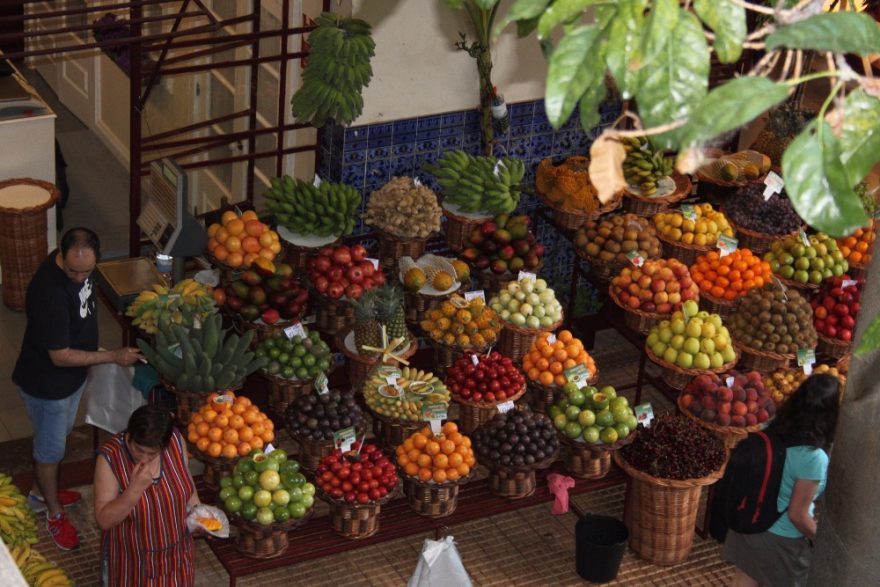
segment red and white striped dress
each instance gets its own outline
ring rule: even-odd
[[[182,436],[175,430],[168,446],[161,453],[162,464],[160,480],[146,489],[139,502],[126,519],[102,534],[102,551],[108,563],[108,586],[113,587],[149,586],[154,587],[185,587],[194,585],[194,544],[185,524],[187,503],[195,488],[187,470],[187,462]],[[122,492],[128,487],[135,463],[124,442],[124,433],[120,433],[107,442],[98,452],[109,464]]]

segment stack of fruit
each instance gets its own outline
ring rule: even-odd
[[[314,393],[301,395],[292,402],[287,409],[284,418],[288,431],[301,447],[300,459],[304,468],[314,470],[322,459],[334,450],[334,433],[349,427],[354,428],[355,434],[359,435],[363,432],[364,422],[364,415],[356,399],[354,389],[345,391],[331,390],[326,393]]]
[[[501,159],[485,156],[473,156],[460,150],[447,150],[436,165],[426,166],[426,170],[436,176],[438,182],[444,189],[444,208],[453,208],[451,212],[478,213],[493,215],[513,212],[519,204],[520,194],[520,186],[525,170],[522,161],[505,157]]]
[[[222,289],[225,302],[224,309],[237,319],[242,328],[270,331],[284,326],[292,320],[300,319],[306,313],[308,302],[308,291],[293,274],[294,270],[290,265],[279,264],[271,268],[257,262],[249,269],[244,271]]]
[[[737,249],[724,257],[717,251],[711,251],[699,257],[690,269],[691,276],[700,289],[700,304],[706,309],[721,314],[724,319],[732,313],[734,300],[746,294],[753,289],[762,287],[773,279],[769,263],[756,256],[748,249]]]
[[[839,359],[845,354],[851,345],[860,308],[860,293],[865,284],[864,277],[851,278],[847,275],[828,278],[810,302],[813,309],[814,323],[819,339],[819,351]]]
[[[28,500],[12,482],[12,477],[6,473],[0,471],[0,539],[9,547],[32,545],[38,542],[36,523],[33,512],[28,505]]]
[[[9,546],[9,554],[18,568],[26,584],[31,587],[74,587],[74,582],[63,570],[54,563],[46,559],[39,551],[28,544],[16,546]],[[4,573],[12,582],[12,576],[7,568]]]
[[[727,187],[734,186],[741,186],[759,179],[767,174],[771,168],[771,159],[765,155],[756,151],[747,150],[729,154],[724,154],[702,165],[696,172],[699,179],[706,182]]]
[[[697,303],[691,300],[684,303],[681,311],[674,312],[669,320],[663,320],[652,328],[646,340],[646,349],[650,359],[664,368],[663,379],[671,386],[681,390],[696,375],[707,372],[721,372],[733,367],[738,357],[727,328],[723,324],[720,316],[699,310]]]
[[[281,250],[281,246],[278,234],[258,219],[256,212],[249,210],[239,213],[230,210],[223,213],[220,223],[211,224],[208,228],[208,254],[222,266],[234,269],[249,267],[259,257],[272,261]]]
[[[187,439],[201,455],[215,458],[233,459],[250,454],[253,449],[260,449],[274,440],[274,424],[248,397],[241,395],[236,396],[233,391],[225,391],[221,394],[213,393],[208,396],[207,400],[197,411],[193,412],[187,427]]]
[[[586,377],[588,381],[595,382],[598,377],[598,369],[594,359],[586,352],[581,341],[568,330],[562,330],[556,336],[549,333],[540,334],[531,348],[523,357],[522,368],[533,390],[533,404],[538,412],[546,412],[549,406],[554,402],[558,389],[568,383],[567,370],[571,370],[569,374],[584,368],[588,371]]]
[[[134,301],[126,308],[126,316],[133,317],[132,324],[147,334],[155,334],[161,324],[167,327],[173,322],[187,328],[191,327],[197,316],[200,321],[217,310],[210,288],[192,279],[185,279],[178,282],[171,288],[158,284],[151,289],[140,292]]]
[[[626,397],[618,395],[614,387],[606,386],[600,389],[590,386],[579,388],[575,383],[567,383],[562,390],[562,394],[548,410],[548,414],[553,420],[554,425],[564,438],[602,448],[610,448],[619,441],[625,439],[636,429],[637,423],[636,417]]]
[[[720,236],[733,237],[734,232],[723,213],[713,209],[710,203],[704,203],[691,206],[690,210],[666,211],[655,214],[653,219],[659,238],[663,243],[665,256],[677,258],[686,264],[691,265],[695,260],[697,255],[714,248]]]
[[[724,206],[724,212],[735,231],[740,247],[750,249],[755,255],[763,255],[770,247],[773,241],[782,236],[795,234],[803,226],[803,222],[794,209],[784,190],[765,199],[764,192],[766,186],[762,183],[753,183],[739,189],[735,197],[728,198]]]
[[[441,404],[447,407],[450,399],[449,392],[441,380],[432,373],[405,366],[399,367],[382,366],[374,370],[365,383],[362,391],[366,404],[371,411],[382,417],[393,420],[403,420],[409,422],[424,422],[422,411],[424,405]]]
[[[775,415],[776,408],[770,392],[763,383],[761,374],[756,371],[745,373],[730,371],[723,374],[705,374],[695,377],[679,397],[678,404],[684,414],[693,417],[715,434],[731,448],[750,431],[756,430]]]
[[[793,369],[786,368],[777,370],[763,378],[763,382],[777,407],[781,406],[797,390],[807,377],[806,373],[801,368]],[[846,374],[838,367],[825,364],[813,365],[812,374],[827,374],[838,378],[840,383],[841,401],[846,383]]]
[[[555,166],[550,158],[541,161],[536,170],[536,193],[554,212],[554,220],[562,229],[576,229],[588,218],[611,211],[619,206],[621,198],[617,197],[604,206],[598,198],[597,191],[590,180],[589,171],[589,159],[582,156],[572,156]]]
[[[323,181],[318,185],[285,175],[280,178],[272,178],[270,189],[265,192],[267,209],[274,215],[278,222],[288,233],[281,236],[297,244],[304,241],[303,237],[329,237],[336,238],[349,235],[353,232],[356,214],[361,202],[361,196],[357,190],[347,184]]]
[[[426,316],[427,312],[439,306],[441,302],[450,298],[456,291],[466,291],[470,278],[470,266],[460,259],[449,259],[430,254],[414,260],[406,256],[399,261],[399,279],[405,290],[404,305],[407,322],[418,325]]]
[[[642,333],[647,333],[654,320],[680,309],[682,302],[699,299],[699,289],[692,279],[687,266],[676,259],[646,260],[642,266],[624,267],[619,274],[612,279],[609,291],[614,302],[625,310],[625,318],[628,326]]]
[[[546,281],[541,278],[534,280],[530,277],[525,277],[517,281],[512,281],[498,294],[490,300],[490,306],[505,323],[499,339],[499,348],[500,352],[518,362],[533,344],[539,332],[550,332],[562,323],[562,306],[555,296],[553,289],[547,287]]]
[[[390,499],[399,483],[395,466],[376,445],[354,442],[350,451],[344,453],[340,450],[335,450],[323,459],[316,470],[315,477],[319,490],[319,497],[330,505],[330,524],[336,532],[348,538],[356,539],[365,538],[376,533],[379,528],[378,518],[382,504]]]
[[[485,304],[481,298],[476,297],[469,301],[455,294],[451,299],[441,303],[439,307],[428,312],[427,316],[420,326],[432,341],[450,347],[484,349],[494,344],[501,329],[502,324],[496,312]],[[446,367],[451,366],[451,360]]]
[[[837,244],[841,252],[849,265],[849,270],[851,275],[860,275],[864,273],[865,269],[870,262],[873,248],[876,237],[876,220],[869,227],[857,229],[853,234],[845,238],[837,239]]]
[[[335,300],[345,297],[351,300],[357,300],[368,290],[385,283],[384,275],[367,257],[367,250],[361,245],[348,246],[347,245],[321,247],[316,256],[310,259],[307,264],[309,280],[317,293]]]
[[[629,263],[628,254],[635,254],[646,260],[660,257],[662,249],[652,222],[632,213],[607,216],[587,220],[578,230],[574,238],[575,251],[590,261],[591,269],[600,279],[607,281],[625,265]]]
[[[511,360],[495,350],[482,356],[467,351],[446,373],[446,384],[453,398],[459,405],[459,421],[463,432],[469,434],[480,425],[492,418],[497,411],[496,404],[519,399],[526,391],[525,379]]]
[[[790,235],[781,240],[774,241],[769,251],[763,257],[769,263],[773,273],[790,285],[804,289],[816,289],[823,280],[833,276],[839,276],[847,272],[848,264],[843,254],[838,248],[835,240],[823,233],[808,235],[806,244],[802,235]]]
[[[624,138],[622,142],[626,151],[626,158],[623,164],[624,176],[629,185],[627,192],[646,198],[670,196],[671,191],[660,184],[662,179],[668,179],[673,172],[674,158],[668,157],[660,150],[655,150],[649,141],[645,137]]]
[[[817,334],[812,322],[812,309],[808,301],[794,289],[784,290],[773,285],[753,290],[741,298],[729,326],[735,344],[743,353],[743,367],[767,373],[786,366],[799,349],[813,349],[817,342]]]
[[[521,270],[534,271],[540,268],[545,251],[545,247],[537,241],[530,227],[531,221],[527,215],[510,216],[506,214],[501,214],[493,219],[485,221],[477,227],[473,228],[461,254],[461,259],[472,266],[476,272],[490,272],[495,275],[503,275],[508,276]],[[481,280],[483,287],[490,285],[487,279]]]
[[[282,331],[276,332],[270,337],[257,344],[254,352],[256,357],[266,357],[268,362],[262,371],[269,375],[291,380],[312,381],[321,373],[328,374],[333,364],[333,358],[329,345],[320,338],[320,333],[302,326],[303,335],[296,333],[289,337]]]

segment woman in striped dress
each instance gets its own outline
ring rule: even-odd
[[[97,524],[102,530],[102,552],[107,586],[187,587],[194,584],[194,545],[185,523],[188,508],[200,502],[189,470],[182,435],[172,428],[171,414],[155,406],[141,406],[130,417],[127,430],[116,435],[99,450],[95,471],[95,512]]]

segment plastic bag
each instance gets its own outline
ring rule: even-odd
[[[191,533],[201,530],[210,535],[220,538],[228,538],[229,534],[229,520],[223,511],[216,507],[203,504],[197,504],[191,508],[186,519],[187,527]]]
[[[134,366],[123,367],[115,363],[109,363],[91,366],[88,371],[85,393],[86,400],[85,417],[86,422],[114,434],[126,428],[129,418],[133,411],[145,403],[142,393],[133,386]]]
[[[464,567],[452,536],[448,536],[439,541],[426,539],[415,570],[406,587],[472,587],[472,583]]]

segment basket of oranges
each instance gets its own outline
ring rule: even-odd
[[[854,278],[864,276],[866,268],[870,261],[875,239],[876,241],[876,220],[874,220],[870,226],[857,229],[853,234],[847,237],[837,240],[838,247],[849,264],[849,268],[848,273]]]
[[[249,210],[239,213],[233,210],[228,210],[221,216],[221,222],[212,224],[208,228],[207,258],[223,272],[225,280],[232,278],[241,270],[250,267],[255,259],[262,257],[272,262],[282,249],[278,234],[259,219],[255,211]]]
[[[211,393],[205,402],[197,411],[193,412],[187,425],[187,438],[192,454],[205,464],[204,482],[209,492],[215,494],[220,490],[220,478],[225,474],[231,473],[238,458],[249,454],[254,449],[261,449],[265,445],[274,440],[274,423],[245,396],[237,395],[232,391],[226,391],[221,394]]]
[[[700,289],[700,308],[709,312],[719,314],[722,319],[729,319],[733,314],[735,300],[753,289],[759,289],[772,280],[772,273],[769,263],[755,255],[748,249],[737,249],[724,257],[716,250],[710,251],[700,256],[690,268],[692,279]]]
[[[433,518],[448,516],[455,511],[460,485],[468,481],[472,475],[476,462],[469,438],[459,432],[457,425],[453,422],[449,421],[442,425],[440,434],[434,435],[430,427],[424,427],[407,438],[396,448],[396,462],[401,471],[404,483],[404,491],[410,506],[417,514]]]
[[[539,335],[530,349],[523,357],[523,370],[526,374],[527,382],[532,398],[532,406],[538,413],[546,413],[549,406],[553,404],[559,390],[568,382],[567,371],[570,375],[580,365],[587,369],[587,382],[592,383],[598,380],[598,369],[594,360],[585,350],[581,341],[568,330],[562,330],[558,334],[546,333]]]
[[[461,296],[455,295],[449,300],[442,302],[438,308],[429,311],[426,318],[419,325],[427,335],[434,350],[434,371],[443,374],[469,349],[481,352],[496,343],[502,324],[496,312],[486,305],[484,300],[478,297],[467,301]]]

